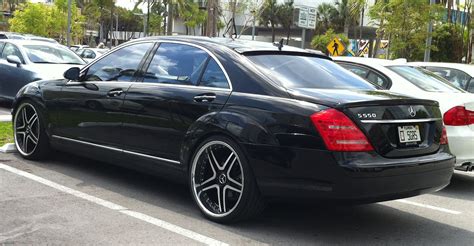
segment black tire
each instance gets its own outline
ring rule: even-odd
[[[231,223],[247,219],[256,216],[263,211],[265,204],[264,200],[259,190],[254,176],[247,160],[239,145],[229,138],[222,136],[213,136],[202,142],[197,148],[190,163],[189,174],[189,185],[193,199],[204,216],[213,221],[220,223]],[[214,156],[212,159],[216,160],[217,166],[212,163],[210,156]],[[209,155],[209,151],[217,153]],[[232,157],[232,152],[234,152],[235,157]],[[221,200],[219,195],[223,195]],[[209,175],[210,171],[214,174]],[[236,192],[240,189],[240,193]]]
[[[45,130],[45,118],[40,106],[32,100],[23,100],[15,109],[13,120],[14,135],[15,145],[18,151],[23,158],[33,160],[38,160],[46,158],[51,151],[49,140]],[[24,125],[25,122],[23,117],[23,113],[26,113],[26,122],[30,121]],[[33,113],[37,115],[36,123],[34,118]]]

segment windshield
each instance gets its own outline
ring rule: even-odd
[[[41,63],[64,64],[85,64],[85,62],[76,55],[72,51],[58,47],[38,45],[23,45],[25,49],[29,59],[34,63]]]
[[[430,92],[437,92],[462,93],[463,91],[452,85],[446,80],[424,69],[418,67],[402,66],[388,66],[388,68],[423,90]]]
[[[332,61],[321,58],[310,56],[276,54],[252,55],[247,57],[252,61],[266,74],[267,74],[275,80],[281,83],[285,87],[290,89],[299,88],[335,89],[375,90],[375,86],[346,70]]]

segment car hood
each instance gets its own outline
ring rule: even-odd
[[[343,107],[349,105],[355,106],[359,104],[368,105],[370,104],[377,105],[382,103],[386,105],[391,104],[414,104],[412,103],[436,105],[438,104],[434,101],[430,100],[415,99],[401,94],[394,93],[389,91],[373,90],[353,90],[331,89],[296,88],[288,90],[291,96],[296,99],[307,101],[331,107]]]
[[[45,80],[54,79],[58,79],[63,78],[63,73],[67,70],[72,67],[77,67],[81,68],[85,65],[69,64],[35,64],[30,67],[31,71],[35,72],[40,79]]]

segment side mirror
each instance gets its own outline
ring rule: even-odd
[[[69,80],[76,81],[79,79],[80,71],[81,70],[77,67],[72,67],[65,71],[63,75],[64,77],[65,78]]]
[[[7,60],[9,63],[16,64],[17,67],[20,67],[22,63],[19,57],[14,55],[9,55],[8,57],[7,55]]]

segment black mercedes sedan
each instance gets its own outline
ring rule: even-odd
[[[124,166],[188,183],[193,199],[206,218],[223,223],[246,219],[259,213],[269,199],[323,199],[343,201],[374,202],[413,196],[442,189],[448,184],[452,175],[455,158],[451,155],[437,102],[410,98],[388,92],[375,90],[374,86],[336,64],[328,57],[300,49],[258,42],[216,38],[180,37],[152,37],[128,42],[82,68],[72,68],[65,72],[64,79],[33,82],[22,88],[15,99],[12,112],[16,147],[24,158],[36,160],[47,157],[52,148]]]

